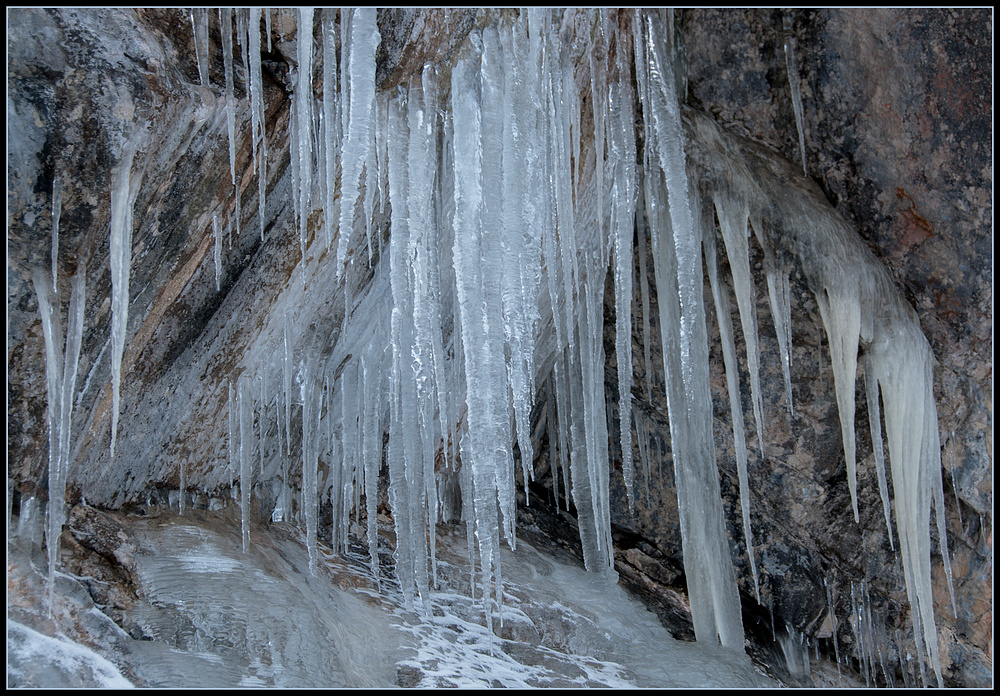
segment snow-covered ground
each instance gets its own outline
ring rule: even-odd
[[[166,688],[455,686],[462,687],[761,687],[775,684],[758,673],[745,655],[728,649],[675,641],[650,612],[609,579],[545,554],[520,541],[515,552],[504,547],[501,560],[504,608],[493,611],[493,632],[487,630],[480,596],[470,598],[464,529],[440,527],[437,584],[426,603],[407,608],[394,578],[384,574],[377,586],[369,571],[367,553],[345,559],[331,555],[321,544],[316,573],[310,575],[308,554],[301,531],[283,524],[254,528],[249,553],[243,554],[238,519],[193,509],[184,516],[152,509],[147,517],[127,519],[139,545],[134,568],[139,599],[127,612],[128,635],[106,620],[85,622],[78,617],[100,613],[83,588],[86,579],[59,572],[53,622],[47,618],[45,573],[37,570],[44,556],[21,553],[16,537],[8,571],[17,610],[8,628],[8,683],[15,686],[126,686],[126,674],[139,686]]]

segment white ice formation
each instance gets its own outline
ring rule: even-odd
[[[648,416],[632,409],[632,302],[636,228],[646,396],[665,390],[686,573],[696,636],[702,641],[741,648],[744,640],[739,598],[725,527],[713,435],[703,271],[704,252],[723,343],[736,446],[745,543],[757,588],[749,503],[748,459],[728,293],[735,291],[747,356],[752,408],[761,455],[764,449],[754,284],[748,260],[750,230],[760,245],[791,411],[790,267],[799,264],[818,302],[829,343],[855,517],[854,384],[861,350],[887,524],[889,514],[876,408],[882,396],[903,568],[919,646],[940,676],[931,592],[929,517],[932,497],[941,516],[940,456],[929,347],[912,308],[900,299],[887,273],[811,184],[796,172],[725,133],[711,120],[681,108],[674,70],[680,55],[665,17],[655,12],[529,10],[474,32],[448,72],[428,63],[391,91],[376,91],[376,51],[381,40],[374,9],[340,10],[340,57],[331,10],[319,15],[323,96],[313,91],[313,12],[301,9],[290,121],[291,194],[301,253],[297,278],[282,290],[230,373],[219,376],[216,398],[229,401],[229,468],[204,486],[232,484],[238,455],[244,550],[248,549],[251,494],[273,488],[273,518],[304,525],[312,568],[317,559],[320,501],[330,500],[332,546],[343,549],[354,529],[368,536],[371,571],[379,578],[376,497],[381,462],[386,461],[396,541],[396,573],[408,604],[429,612],[436,578],[435,524],[461,515],[467,523],[470,573],[489,625],[503,613],[500,541],[516,546],[516,478],[526,489],[535,468],[531,414],[543,384],[553,480],[575,504],[586,569],[614,578],[609,477],[617,475],[605,396],[604,297],[609,266],[613,274],[621,465],[630,507],[639,497],[634,468],[647,480],[657,451]],[[113,175],[111,224],[113,409],[111,448],[114,452],[128,302],[135,146],[128,145]],[[243,43],[262,236],[266,153],[259,10],[237,12],[237,37]],[[36,284],[46,332],[52,443],[69,437],[55,417],[72,351],[60,359],[50,282],[39,273]],[[234,119],[247,120],[234,106],[230,15],[221,13],[231,174],[236,185]],[[652,384],[647,229],[656,284],[665,384]],[[350,256],[356,230],[366,234],[371,273],[362,282]],[[733,278],[720,278],[716,256],[716,215]],[[297,416],[301,415],[301,476],[290,463]],[[320,210],[324,234],[308,234],[315,211]],[[252,473],[255,413],[260,472]],[[217,275],[222,236],[213,218]],[[642,156],[634,126],[641,108]],[[578,73],[569,55],[586,56]]]

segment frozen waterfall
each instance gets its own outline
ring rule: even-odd
[[[346,553],[352,533],[367,540],[365,562],[379,589],[387,576],[378,555],[378,483],[385,462],[395,542],[395,573],[404,607],[429,618],[441,607],[437,523],[465,520],[470,599],[485,620],[484,651],[500,659],[493,643],[497,625],[519,618],[506,604],[504,563],[517,548],[518,483],[525,496],[541,456],[531,416],[546,395],[549,468],[574,506],[586,569],[601,583],[616,580],[610,481],[621,470],[630,511],[650,476],[645,416],[633,410],[633,317],[640,317],[647,399],[662,371],[684,560],[694,631],[700,643],[743,651],[744,625],[719,482],[710,385],[704,262],[721,334],[736,453],[743,539],[758,601],[760,592],[749,504],[748,450],[729,294],[734,292],[746,351],[750,402],[761,460],[766,458],[755,285],[749,257],[752,233],[761,250],[790,413],[792,408],[789,264],[800,266],[817,301],[830,348],[848,484],[858,520],[854,386],[861,361],[885,522],[892,530],[879,413],[883,406],[900,554],[918,650],[941,679],[931,586],[930,511],[933,499],[950,583],[931,351],[917,319],[877,260],[804,175],[684,107],[677,86],[674,30],[657,11],[522,12],[475,30],[448,70],[428,62],[388,90],[376,89],[376,58],[381,40],[375,9],[300,11],[289,115],[288,174],[269,196],[292,211],[300,256],[272,306],[248,322],[248,348],[207,379],[221,419],[214,425],[223,464],[196,482],[182,467],[181,486],[239,489],[241,548],[251,555],[257,535],[250,525],[255,497],[268,518],[304,526],[310,573],[324,566],[319,528],[331,525],[330,548]],[[223,89],[231,184],[256,175],[261,241],[267,225],[268,114],[263,97],[260,10],[236,10],[248,110],[235,102],[231,12],[220,10],[224,87],[209,83],[209,11],[191,12],[199,79],[204,89]],[[64,340],[57,280],[41,268],[33,276],[44,331],[49,433],[50,539],[61,530],[85,296],[85,264],[73,278]],[[111,182],[111,457],[115,456],[129,312],[133,209],[141,180],[142,141],[136,136],[123,145]],[[618,428],[606,398],[605,287],[613,287]],[[662,365],[651,370],[651,295],[647,267],[655,278]],[[803,164],[805,151],[793,42],[785,45]],[[222,231],[214,212],[210,278],[222,288]],[[236,156],[247,117],[253,172],[240,174]],[[52,267],[57,268],[59,215],[54,211]],[[59,551],[52,543],[48,566],[55,572]],[[639,274],[637,310],[632,312],[636,267]],[[313,60],[322,60],[321,80],[314,79]],[[587,57],[570,62],[566,46]]]

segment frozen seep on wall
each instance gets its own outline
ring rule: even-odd
[[[378,579],[376,488],[383,461],[388,463],[390,501],[396,534],[396,573],[408,603],[427,606],[436,575],[434,524],[462,517],[467,525],[470,573],[489,626],[502,603],[499,544],[515,545],[516,468],[526,487],[534,469],[530,417],[539,384],[550,380],[556,416],[552,471],[575,506],[587,570],[614,577],[609,495],[612,466],[605,395],[604,292],[610,266],[615,290],[622,470],[631,506],[636,494],[631,427],[633,235],[637,224],[651,229],[671,442],[691,610],[698,639],[741,648],[744,627],[720,498],[709,386],[703,255],[720,321],[739,470],[744,534],[757,587],[747,496],[746,441],[726,283],[715,257],[725,249],[746,343],[753,416],[763,450],[757,329],[748,256],[751,230],[762,250],[791,413],[789,268],[797,263],[815,295],[830,344],[848,477],[855,496],[854,386],[861,361],[887,523],[889,519],[878,398],[884,406],[898,534],[918,653],[941,679],[931,593],[929,518],[933,498],[949,579],[931,353],[912,308],[902,300],[885,271],[811,183],[778,157],[726,134],[710,119],[680,106],[673,30],[666,16],[646,11],[553,12],[531,9],[473,31],[452,65],[428,64],[390,91],[375,90],[376,50],[380,40],[374,8],[341,11],[338,31],[332,10],[300,10],[297,48],[289,127],[290,197],[301,257],[273,304],[247,322],[252,335],[245,353],[228,357],[225,374],[205,373],[206,389],[226,417],[215,426],[219,464],[198,481],[181,475],[182,485],[215,489],[239,483],[244,549],[249,548],[252,495],[267,501],[273,518],[301,523],[315,565],[322,501],[333,509],[331,547],[345,550],[352,519],[367,530],[372,571]],[[65,347],[47,270],[34,273],[45,334],[50,434],[50,539],[61,526],[86,266],[73,286]],[[154,174],[136,169],[148,130],[138,121],[120,154],[111,189],[112,365],[113,403],[110,457],[114,459],[128,311],[132,219],[138,183]],[[235,14],[251,124],[252,177],[256,176],[261,240],[266,231],[267,126],[261,92],[260,10]],[[235,113],[233,45],[222,41],[230,175],[237,190]],[[215,286],[224,257],[220,212],[240,237],[239,196],[231,211],[212,211]],[[208,84],[207,27],[211,12],[192,15],[201,84]],[[644,355],[650,331],[645,247],[639,244]],[[140,492],[149,480],[115,483],[119,503]],[[232,35],[232,12],[218,14],[223,37]],[[313,80],[313,60],[322,61],[321,81]]]

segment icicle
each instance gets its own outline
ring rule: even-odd
[[[62,181],[61,176],[57,174],[54,178],[53,182],[52,203],[52,227],[51,272],[52,288],[54,293],[58,293],[57,287],[58,275],[58,261],[59,233],[62,199]]]
[[[703,241],[705,256],[721,338],[732,422],[740,492],[740,501],[742,513],[744,537],[753,578],[756,598],[760,603],[760,591],[753,546],[749,510],[750,506],[747,461],[747,450],[739,384],[738,364],[736,359],[731,314],[731,307],[727,290],[720,282],[717,263],[715,229],[713,225],[705,225],[703,229],[704,235]]]
[[[209,17],[207,8],[192,8],[191,16],[194,44],[200,79],[200,84],[204,87],[210,87],[208,62],[209,50],[209,30],[208,21]]]
[[[186,478],[186,461],[182,459],[179,463],[179,514],[183,515],[185,510],[186,494],[187,487]]]
[[[112,286],[112,415],[110,451],[112,459],[114,458],[120,402],[121,366],[126,337],[129,303],[129,281],[132,247],[133,206],[139,187],[139,181],[131,182],[131,171],[137,143],[130,140],[124,147],[118,164],[112,171],[110,245],[110,262]]]
[[[816,295],[822,320],[827,332],[833,370],[850,493],[855,521],[859,521],[857,488],[855,433],[855,391],[858,345],[861,328],[861,310],[858,286],[851,283],[844,283],[819,291]]]
[[[353,231],[354,213],[359,193],[359,180],[366,165],[371,135],[371,115],[375,92],[375,51],[381,40],[376,23],[375,8],[365,8],[355,9],[350,17],[350,40],[342,45],[351,47],[347,65],[342,67],[348,71],[347,80],[342,79],[342,85],[347,85],[347,94],[342,95],[342,99],[349,105],[347,122],[341,154],[342,171],[341,184],[342,193],[337,258],[337,279],[341,279],[346,262],[349,239]],[[344,32],[343,9],[341,27]]]
[[[760,216],[751,210],[750,215],[752,228],[764,250],[764,270],[768,289],[769,303],[777,337],[785,386],[787,404],[790,416],[793,415],[791,376],[791,326],[789,281],[787,273],[780,267],[766,235]]]
[[[646,400],[653,403],[652,388],[653,367],[651,357],[650,301],[649,295],[646,235],[645,217],[642,210],[645,206],[643,194],[643,186],[638,186],[638,193],[640,197],[636,218],[639,225],[638,245],[639,259],[640,288],[642,311],[643,353],[643,360],[646,388]]]
[[[784,41],[784,49],[786,61],[786,66],[798,136],[802,166],[804,175],[808,176],[805,145],[803,114],[803,107],[797,62],[795,55],[796,39],[792,32],[792,16],[786,12],[783,17]]]
[[[391,322],[392,369],[391,374],[391,413],[388,454],[390,481],[389,493],[396,529],[396,570],[407,607],[413,607],[413,587],[425,569],[417,565],[416,537],[424,534],[416,529],[415,508],[425,489],[413,476],[422,475],[422,468],[415,467],[419,444],[419,433],[414,430],[415,420],[412,386],[412,296],[407,265],[406,250],[409,240],[409,181],[407,169],[407,145],[409,136],[402,96],[389,100],[388,115],[390,121],[388,151],[389,189],[391,200],[391,229],[389,256],[390,280],[393,303]],[[345,234],[347,227],[341,227],[341,235]]]
[[[528,53],[522,20],[500,37],[493,31],[484,36],[483,70],[484,90],[484,132],[493,147],[499,146],[501,167],[497,191],[500,200],[489,208],[488,225],[497,227],[500,235],[500,286],[502,301],[504,332],[507,344],[507,371],[511,389],[516,434],[521,456],[522,477],[526,495],[533,455],[529,424],[532,403],[533,347],[532,325],[537,311],[537,288],[539,279],[532,270],[540,257],[540,237],[529,228],[536,226],[532,212],[522,196],[523,189],[538,192],[543,182],[530,180],[538,174],[538,166],[532,162],[537,145],[533,143],[534,127],[533,80],[526,75],[531,66],[514,57]],[[488,202],[492,200],[487,179],[491,174],[484,173]],[[493,133],[501,136],[501,143],[493,143]],[[496,130],[486,122],[496,122]]]
[[[291,352],[291,345],[289,335],[289,318],[287,314],[283,316],[283,360],[282,365],[283,387],[283,393],[285,416],[284,420],[285,428],[286,455],[291,456],[290,438],[291,402],[292,377]]]
[[[217,215],[213,214],[212,222],[213,226],[214,248],[215,277],[216,291],[220,292],[221,260],[221,232],[218,223]]]
[[[868,355],[864,360],[864,373],[870,430],[872,439],[880,494],[882,501],[885,520],[891,549],[895,550],[890,517],[890,508],[885,469],[885,463],[877,377],[875,375],[872,360]]]
[[[263,12],[265,20],[265,28],[267,40],[267,52],[272,53],[271,31],[271,8],[264,8]]]
[[[733,288],[736,295],[746,347],[748,372],[750,378],[752,402],[760,451],[763,460],[764,450],[761,393],[759,373],[759,353],[756,311],[756,294],[749,266],[748,227],[749,207],[747,202],[716,194],[713,199],[733,278]]]
[[[961,499],[959,496],[959,488],[957,483],[956,472],[958,467],[954,460],[954,447],[957,447],[954,443],[954,431],[951,434],[951,438],[953,448],[951,452],[951,465],[948,469],[950,473],[956,504],[956,509],[958,516],[960,529],[964,530],[964,523],[962,518],[961,505]]]
[[[299,11],[298,26],[297,55],[298,62],[296,87],[293,96],[296,101],[297,123],[298,188],[295,192],[299,201],[299,232],[303,274],[308,240],[308,220],[311,209],[312,167],[313,158],[312,145],[312,104],[314,100],[312,89],[312,42],[313,8],[301,7]]]
[[[69,470],[73,403],[84,321],[86,260],[82,260],[73,280],[64,350],[58,293],[53,290],[54,282],[46,276],[46,272],[39,268],[33,269],[32,278],[38,300],[45,343],[49,439],[50,443],[48,482],[49,495],[46,543],[48,562],[49,596],[49,610],[51,614],[55,569],[59,562],[60,537],[65,517],[65,497],[66,477]]]
[[[957,603],[954,588],[951,560],[948,548],[943,485],[942,478],[940,474],[940,462],[938,462],[937,476],[931,476],[931,488],[936,516],[936,520],[939,537],[939,548],[943,563],[954,616],[958,617]],[[939,437],[936,429],[931,438],[934,442],[931,446],[936,452],[940,453]]]
[[[492,632],[492,585],[499,553],[492,530],[499,528],[497,513],[497,485],[505,483],[505,441],[496,439],[495,427],[507,422],[506,407],[499,414],[497,407],[501,385],[495,381],[497,358],[502,366],[503,357],[496,355],[497,347],[504,345],[500,327],[489,324],[486,292],[492,289],[483,282],[481,239],[484,210],[484,127],[480,99],[482,85],[479,65],[469,59],[459,61],[452,73],[453,128],[455,183],[455,227],[453,252],[467,385],[468,431],[461,444],[463,469],[471,469],[470,479],[473,505],[466,508],[474,517],[482,575],[482,596],[488,629]],[[500,502],[507,516],[510,510]]]
[[[260,44],[260,18],[261,8],[250,8],[247,29],[247,48],[249,59],[249,68],[248,72],[250,89],[251,122],[252,126],[251,137],[258,182],[258,217],[262,243],[264,239],[266,192],[266,170],[267,154],[265,120],[263,94],[262,67]]]
[[[712,430],[712,409],[708,385],[707,340],[701,294],[702,288],[700,238],[695,232],[685,168],[685,155],[673,67],[664,53],[663,27],[658,16],[642,14],[635,45],[644,45],[637,53],[644,109],[652,129],[647,130],[647,145],[655,146],[669,198],[669,215],[659,215],[664,201],[647,199],[647,210],[663,224],[672,227],[673,241],[661,240],[655,258],[671,438],[681,520],[682,540],[695,632],[698,639],[714,642],[717,634],[725,646],[744,644],[740,606],[723,522]],[[654,225],[654,234],[666,233]]]
[[[302,417],[302,508],[306,526],[306,543],[308,552],[310,573],[315,574],[318,560],[317,541],[317,521],[318,492],[316,448],[315,436],[316,432],[315,422],[318,412],[315,395],[315,367],[307,363],[295,377],[298,382],[303,406]]]
[[[620,425],[622,464],[630,510],[634,511],[631,390],[633,377],[632,352],[633,239],[635,228],[635,170],[634,163],[636,158],[632,91],[617,83],[611,89],[612,111],[611,141],[614,159],[618,166],[614,176],[612,215],[616,227],[611,231],[614,237],[616,323],[616,357],[618,368]],[[625,69],[623,55],[620,51],[619,55]]]
[[[252,435],[252,415],[247,402],[250,397],[247,392],[246,379],[241,377],[238,386],[238,402],[240,446],[239,450],[240,466],[240,499],[242,542],[243,553],[248,553],[250,544],[250,531],[249,510],[252,484],[250,442]]]
[[[232,484],[232,475],[235,464],[234,447],[235,414],[234,405],[234,391],[232,381],[228,379],[228,400],[227,404],[228,424],[227,452],[228,458],[228,470],[230,474],[230,487]]]
[[[831,627],[832,637],[834,645],[837,664],[838,674],[840,674],[840,668],[841,658],[839,650],[838,631],[838,622],[836,617],[834,600],[833,599],[833,588],[828,584],[826,576],[824,579],[824,586],[826,590],[828,605],[828,611],[831,621]]]
[[[364,354],[360,359],[360,366],[363,385],[364,411],[364,430],[363,435],[365,488],[367,523],[367,537],[372,574],[376,582],[380,587],[379,572],[377,509],[377,491],[379,471],[381,463],[382,432],[378,427],[378,406],[377,400],[380,395],[374,380],[380,377],[379,362],[373,367],[374,374],[369,373]]]
[[[340,140],[337,108],[338,104],[336,92],[337,59],[336,42],[334,31],[334,8],[324,8],[322,16],[323,85],[323,115],[325,151],[325,185],[323,205],[324,213],[324,225],[327,249],[331,249],[333,237],[334,196],[336,176],[336,163],[337,147]]]
[[[235,170],[235,104],[234,93],[232,31],[232,10],[228,8],[219,8],[221,40],[222,46],[225,78],[226,112],[231,178],[235,188],[237,184]]]

